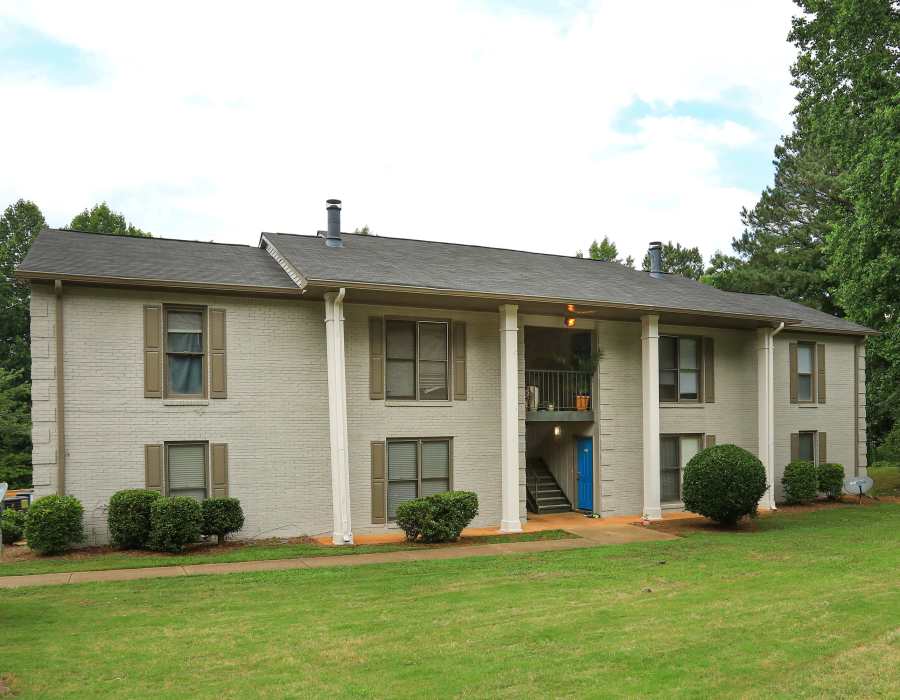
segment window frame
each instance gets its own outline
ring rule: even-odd
[[[796,371],[797,403],[802,404],[817,404],[818,384],[817,378],[818,370],[817,343],[813,341],[797,341],[797,362]],[[800,349],[807,346],[810,350],[810,373],[800,373]],[[800,376],[810,376],[810,399],[805,399],[801,398],[800,391]]]
[[[452,390],[453,385],[452,370],[453,363],[452,350],[452,323],[450,319],[442,318],[415,317],[405,316],[385,316],[383,322],[383,327],[384,397],[386,402],[397,401],[410,401],[426,403],[447,402],[454,400]],[[415,345],[413,363],[414,371],[413,384],[414,392],[413,396],[389,396],[388,353],[388,325],[393,322],[400,322],[413,324],[415,328]],[[444,398],[420,398],[420,365],[421,361],[420,342],[420,328],[421,324],[439,324],[445,327],[445,343],[446,353],[445,366],[446,394]]]
[[[202,446],[204,455],[204,487],[205,493],[203,501],[211,497],[211,453],[209,441],[186,440],[184,441],[167,441],[163,443],[164,451],[164,477],[162,481],[162,495],[167,496],[171,496],[171,491],[169,483],[169,449],[173,446],[177,447],[184,446]]]
[[[200,305],[163,304],[163,336],[162,340],[163,360],[163,399],[183,399],[188,400],[207,399],[209,394],[208,384],[208,375],[209,335],[207,307]],[[177,311],[201,313],[201,322],[202,348],[201,353],[192,353],[170,352],[168,348],[168,317],[169,311]],[[169,385],[169,364],[168,360],[170,354],[179,355],[201,356],[201,368],[202,386],[200,394],[182,394],[170,392]]]
[[[683,504],[683,473],[684,467],[682,464],[682,438],[696,438],[698,441],[699,451],[704,449],[706,434],[702,433],[697,433],[690,432],[686,433],[661,433],[659,437],[660,441],[660,459],[659,463],[660,481],[660,505]],[[677,471],[679,475],[678,482],[678,492],[676,500],[663,500],[662,493],[662,472],[665,471]],[[675,439],[677,444],[677,460],[678,466],[676,470],[668,467],[664,468],[662,462],[662,441],[665,439]]]
[[[704,340],[702,336],[686,335],[675,335],[666,333],[659,335],[659,339],[668,338],[675,340],[675,369],[663,369],[660,362],[658,372],[658,382],[659,402],[665,404],[681,403],[692,404],[704,403],[704,380],[705,360],[703,348]],[[681,339],[693,340],[696,344],[697,362],[697,369],[685,370],[680,369],[681,345]],[[697,381],[697,398],[681,398],[680,385],[680,376],[682,371],[696,372]],[[675,372],[675,399],[663,399],[661,392],[663,372]]]
[[[818,435],[820,431],[814,430],[798,431],[798,450],[797,452],[798,460],[803,461],[811,461],[814,465],[818,466],[819,462],[819,448],[818,450],[819,440]],[[812,458],[809,460],[804,460],[800,453],[801,451],[800,441],[806,436],[811,437],[811,444]]]
[[[393,481],[390,477],[390,445],[398,443],[416,443],[416,499],[421,497],[423,481],[436,481],[440,479],[422,479],[422,446],[426,443],[448,443],[448,475],[447,479],[448,485],[447,491],[453,491],[454,469],[454,453],[453,438],[449,436],[439,436],[437,437],[395,437],[385,439],[385,457],[384,461],[385,477],[385,522],[390,523],[396,522],[396,515],[392,516],[389,510],[389,500],[390,486],[391,482],[408,483],[412,480],[397,479]]]

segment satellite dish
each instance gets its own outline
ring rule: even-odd
[[[863,494],[867,493],[871,489],[874,484],[873,480],[866,476],[858,476],[845,479],[843,483],[843,491],[849,495],[856,495],[861,500]]]

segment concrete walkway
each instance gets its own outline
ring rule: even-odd
[[[407,550],[381,553],[336,555],[273,560],[122,569],[98,571],[88,571],[0,577],[0,588],[11,588],[109,581],[127,581],[141,579],[296,569],[308,569],[415,561],[441,560],[539,552],[560,551],[634,542],[676,539],[673,535],[625,523],[607,523],[600,527],[600,521],[592,521],[582,518],[580,522],[576,520],[567,521],[564,529],[579,537],[570,539],[451,546],[419,550]]]

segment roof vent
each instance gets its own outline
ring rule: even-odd
[[[327,230],[325,238],[326,247],[342,247],[343,244],[340,230],[341,224],[341,200],[337,199],[329,199],[326,201],[327,219]]]
[[[650,264],[650,273],[651,277],[659,278],[663,276],[662,267],[662,245],[660,241],[655,241],[650,243],[648,253]]]

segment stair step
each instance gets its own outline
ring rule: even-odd
[[[572,510],[568,503],[565,504],[549,506],[539,506],[538,514],[546,513],[569,512]]]

